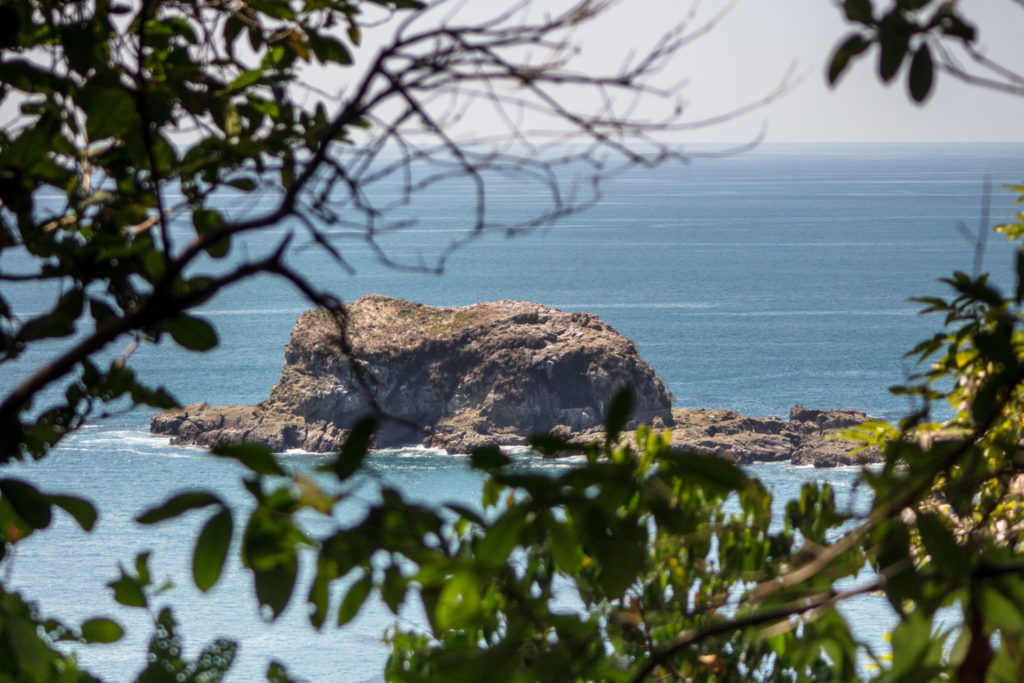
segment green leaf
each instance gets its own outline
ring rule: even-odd
[[[148,563],[151,553],[147,551],[137,554],[135,563],[137,576],[138,576],[140,581],[144,582],[145,585],[149,585],[151,580]]]
[[[970,558],[963,547],[957,544],[952,532],[941,518],[935,514],[922,512],[917,515],[917,525],[926,550],[931,557],[935,567],[941,574],[949,576],[955,580],[965,578],[969,569]]]
[[[917,102],[922,102],[930,92],[933,81],[933,62],[929,46],[923,43],[915,54],[911,64],[909,76],[909,87],[912,98]]]
[[[42,529],[49,526],[52,516],[50,502],[39,491],[29,484],[15,479],[2,479],[0,483],[0,497],[5,498],[20,518],[33,529]]]
[[[908,49],[908,36],[894,29],[890,30],[880,35],[880,51],[878,71],[880,76],[884,82],[889,82],[894,77],[903,61]]]
[[[284,665],[276,660],[272,660],[268,666],[266,676],[268,683],[299,683],[290,677]]]
[[[619,598],[635,582],[642,567],[647,550],[646,546],[641,540],[641,534],[639,528],[626,526],[618,528],[613,539],[603,539],[592,547],[596,563],[600,568],[598,579],[599,585],[606,595],[612,598]]]
[[[220,445],[213,448],[212,453],[218,456],[231,458],[236,460],[255,473],[266,475],[284,476],[285,472],[274,458],[270,449],[264,445],[249,443],[238,443],[240,444]]]
[[[352,63],[352,59],[348,50],[343,44],[326,34],[319,34],[311,32],[307,36],[310,48],[319,60],[324,63],[334,62],[339,64],[348,65]]]
[[[164,410],[179,407],[180,403],[162,387],[154,389],[136,383],[130,390],[132,401],[137,405],[143,405]]]
[[[318,631],[325,621],[329,599],[329,586],[331,581],[337,578],[337,565],[321,555],[317,564],[317,572],[310,587],[307,602],[313,608],[309,614],[310,622]]]
[[[121,639],[124,634],[122,627],[115,621],[105,618],[95,618],[82,623],[81,628],[82,638],[88,643],[112,643]]]
[[[405,597],[408,581],[397,566],[391,565],[386,569],[383,583],[381,587],[381,596],[388,608],[397,616],[401,605]]]
[[[484,522],[478,513],[466,506],[455,503],[449,503],[444,506],[472,523],[483,526]]]
[[[562,455],[566,453],[570,447],[568,443],[562,438],[549,434],[538,433],[528,437],[528,443],[531,449],[544,456],[551,457]]]
[[[50,494],[45,496],[46,500],[52,504],[59,507],[72,516],[81,528],[86,531],[91,531],[95,524],[97,517],[97,512],[94,506],[88,501],[78,497],[62,495],[54,495]]]
[[[87,118],[86,131],[91,142],[95,142],[107,138],[117,136],[125,137],[140,132],[141,120],[138,115],[135,99],[124,89],[105,89],[100,90],[84,101],[84,107]]]
[[[633,392],[628,388],[622,388],[612,398],[606,412],[605,422],[606,436],[608,443],[615,443],[628,421],[634,406]]]
[[[868,40],[859,34],[852,34],[836,49],[829,64],[828,76],[828,80],[830,84],[834,85],[845,70],[853,58],[863,52],[871,44]]]
[[[1007,366],[1013,366],[1016,362],[1016,354],[1013,344],[1013,330],[1009,325],[1001,324],[991,331],[979,332],[974,339],[975,345],[987,360]]]
[[[198,683],[214,683],[224,680],[226,674],[232,665],[238,646],[236,642],[224,639],[216,639],[199,653],[194,661],[186,665],[186,671],[195,671],[194,680]]]
[[[114,599],[119,603],[126,606],[133,607],[146,608],[148,603],[147,599],[142,589],[137,581],[123,574],[121,578],[106,584],[114,591]]]
[[[877,563],[880,570],[887,571],[905,564],[909,556],[910,536],[904,524],[896,517],[884,530],[884,535],[881,540]],[[921,584],[913,569],[905,569],[889,576],[884,586],[886,596],[897,613],[902,613],[905,600],[916,600],[920,596]]]
[[[196,351],[206,351],[218,345],[218,337],[212,325],[204,320],[186,315],[179,315],[178,317],[170,319],[164,322],[163,327],[181,347]]]
[[[230,179],[225,181],[225,184],[245,192],[253,192],[259,185],[256,179],[245,177],[240,177],[238,178]]]
[[[203,237],[212,232],[218,231],[224,227],[225,222],[221,213],[215,210],[205,209],[197,209],[192,213],[193,225],[198,236]],[[230,238],[226,236],[206,245],[206,252],[213,258],[225,258],[230,250]]]
[[[985,424],[990,416],[1001,404],[1001,399],[1008,385],[1004,376],[1000,373],[994,376],[988,377],[982,386],[975,395],[970,407],[972,419],[978,424]]]
[[[273,619],[279,616],[289,602],[296,580],[298,568],[294,550],[289,549],[284,552],[285,556],[278,559],[277,563],[267,569],[260,569],[254,568],[254,579],[257,598],[261,604],[270,607]]]
[[[196,542],[193,557],[193,578],[196,586],[203,592],[208,591],[217,581],[221,574],[231,542],[233,527],[233,522],[230,510],[223,509],[207,521]]]
[[[522,509],[513,509],[507,512],[490,527],[476,545],[476,559],[482,563],[494,566],[499,566],[505,563],[509,555],[518,542],[525,521]]]
[[[291,20],[296,18],[294,12],[289,6],[287,0],[248,0],[248,5],[252,8],[266,14],[271,17],[278,19]]]
[[[567,574],[574,574],[581,569],[583,560],[583,552],[582,547],[574,531],[568,522],[552,521],[548,526],[550,537],[549,546],[556,564]]]
[[[471,464],[474,469],[488,470],[497,469],[511,463],[511,459],[506,455],[496,446],[484,446],[486,447],[475,448],[471,456]]]
[[[1016,265],[1015,269],[1016,277],[1016,281],[1015,300],[1017,304],[1024,303],[1024,251],[1018,250],[1016,256]]]
[[[845,0],[843,7],[848,20],[864,23],[870,23],[873,19],[872,4],[870,0]]]
[[[440,592],[435,609],[435,619],[438,626],[442,629],[457,628],[476,615],[479,610],[481,601],[481,582],[475,573],[467,570],[457,572],[446,581]]]
[[[988,683],[1020,683],[1021,674],[1020,665],[1015,656],[1011,652],[1010,647],[1001,647],[996,650],[995,655],[988,669],[985,681]]]
[[[347,592],[340,606],[338,614],[338,625],[343,626],[353,619],[359,611],[366,599],[372,587],[372,578],[368,573],[364,573],[364,575],[351,586]]]
[[[244,89],[260,80],[263,74],[262,70],[258,69],[244,71],[229,84],[227,88],[228,93],[236,92]]]
[[[678,476],[683,480],[694,480],[702,484],[710,486],[721,492],[736,491],[747,487],[751,481],[737,465],[719,457],[686,452],[676,452],[669,454],[666,458],[666,463],[670,465],[672,473]]]
[[[915,611],[904,618],[892,633],[893,664],[886,680],[922,681],[933,680],[940,670],[936,665],[942,653],[942,642],[931,637],[931,621],[920,611]]]
[[[218,497],[206,492],[188,492],[173,496],[162,504],[148,510],[136,517],[136,522],[143,524],[152,524],[176,517],[188,511],[216,504],[227,508]]]
[[[359,420],[351,429],[334,463],[333,470],[339,481],[344,481],[358,469],[369,450],[377,425],[377,420],[370,415]]]
[[[35,341],[40,339],[71,336],[75,331],[75,321],[82,313],[85,299],[82,291],[76,288],[64,294],[51,312],[30,319],[24,324],[18,334],[19,341],[26,342]]]
[[[58,132],[57,124],[47,117],[47,121],[39,121],[37,125],[26,127],[5,151],[3,159],[5,164],[26,171],[30,171],[45,161],[50,142]]]
[[[505,491],[506,487],[493,479],[487,478],[484,483],[482,494],[482,504],[484,508],[488,508],[497,504],[501,494]]]
[[[1013,598],[1019,598],[1019,595],[1007,594],[1000,590],[996,585],[982,584],[974,590],[979,610],[1004,633],[1017,634],[1024,632],[1024,614],[1022,614],[1022,606]]]

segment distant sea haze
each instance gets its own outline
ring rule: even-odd
[[[454,253],[441,276],[405,273],[381,266],[364,242],[346,238],[338,243],[358,273],[350,277],[313,247],[289,257],[314,284],[350,301],[371,291],[445,307],[509,298],[595,313],[633,341],[683,407],[733,409],[755,416],[786,416],[791,406],[859,408],[873,415],[899,416],[911,406],[886,391],[915,370],[903,354],[941,326],[941,318],[921,317],[910,296],[947,294],[937,278],[973,267],[977,233],[986,177],[991,179],[990,214],[996,223],[1013,213],[1012,195],[1000,187],[1024,177],[1024,145],[876,146],[814,146],[767,147],[739,156],[631,171],[607,183],[600,205],[555,225],[511,238],[488,234]],[[227,580],[205,597],[190,587],[189,563],[198,517],[140,531],[132,516],[184,486],[213,487],[239,507],[249,505],[237,469],[196,449],[173,447],[147,433],[149,411],[123,412],[80,431],[44,461],[8,470],[44,488],[87,495],[99,503],[100,523],[88,538],[66,519],[18,546],[11,581],[50,614],[74,620],[100,612],[113,614],[129,628],[124,644],[81,650],[83,664],[111,680],[127,680],[142,667],[150,628],[145,615],[117,608],[104,585],[143,548],[153,548],[153,576],[175,580],[169,601],[179,605],[187,651],[193,654],[212,637],[231,634],[242,641],[233,682],[262,678],[269,657],[283,658],[294,676],[311,680],[379,681],[386,653],[379,636],[394,619],[382,606],[370,607],[346,630],[311,631],[302,602],[291,605],[279,624],[265,625],[258,617],[250,583],[235,563]],[[285,285],[263,279],[226,292],[206,305],[205,316],[216,324],[222,347],[210,354],[193,354],[166,343],[141,348],[131,359],[144,379],[167,387],[182,403],[251,404],[264,399],[279,375],[290,330],[307,304]],[[480,480],[460,459],[419,450],[375,454],[369,463],[389,482],[422,500],[479,504]],[[416,225],[383,243],[393,259],[428,262],[460,235],[467,198],[446,186],[415,203]],[[854,470],[822,472],[776,464],[753,467],[783,501],[806,480],[827,475],[847,501]],[[883,599],[853,602],[856,628],[879,646],[892,617]],[[510,217],[543,200],[534,188],[503,181],[491,199],[490,210]],[[1000,236],[988,237],[982,266],[1001,284],[1011,283],[1012,250]],[[251,256],[269,251],[289,228],[303,241],[302,228],[287,225],[236,242]],[[51,302],[50,292],[22,286],[12,295],[14,308],[21,314],[41,311]],[[27,366],[43,362],[48,349],[36,349],[18,366],[0,373],[0,385],[9,386]],[[322,455],[284,454],[286,465],[313,471]],[[412,609],[399,620],[406,628],[422,622],[422,615]],[[193,229],[184,223],[174,227],[182,243]],[[566,466],[540,463],[522,455],[523,467]],[[356,502],[342,513],[355,520],[360,512]],[[81,614],[53,613],[80,604]]]

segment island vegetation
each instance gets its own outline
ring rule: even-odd
[[[674,449],[666,434],[643,427],[621,442],[634,403],[627,391],[608,398],[603,440],[586,448],[586,464],[553,475],[517,472],[497,447],[476,448],[470,463],[485,474],[483,515],[456,504],[437,509],[411,503],[389,488],[356,525],[338,527],[330,511],[360,486],[361,467],[379,419],[373,415],[356,423],[328,467],[333,492],[281,467],[264,445],[231,444],[213,450],[245,465],[253,507],[241,518],[216,491],[168,492],[167,502],[139,513],[138,523],[152,526],[191,510],[206,510],[192,560],[194,583],[204,592],[217,583],[235,538],[258,600],[275,618],[291,601],[306,600],[315,628],[343,627],[372,595],[396,612],[408,601],[423,604],[431,633],[393,631],[388,680],[573,680],[856,680],[869,659],[882,681],[1018,681],[1024,671],[1024,563],[1020,560],[1024,391],[1024,250],[1018,250],[1015,287],[1001,292],[981,273],[951,275],[949,297],[921,301],[945,319],[939,331],[911,352],[924,361],[921,374],[900,390],[920,407],[898,424],[868,423],[851,435],[884,452],[885,464],[860,475],[874,500],[865,515],[840,511],[829,484],[807,485],[774,525],[770,495],[758,481],[722,458]],[[4,102],[19,112],[0,133],[1,363],[13,365],[40,344],[53,352],[4,391],[0,406],[0,463],[43,458],[69,434],[109,406],[177,407],[171,395],[142,381],[130,365],[135,345],[171,341],[197,351],[217,345],[216,330],[192,311],[222,291],[263,273],[289,281],[335,321],[339,345],[348,343],[342,301],[315,288],[288,262],[289,235],[269,255],[238,254],[233,248],[246,233],[291,221],[344,269],[350,266],[320,225],[356,225],[384,262],[439,270],[444,264],[395,263],[380,243],[381,233],[402,228],[365,190],[383,177],[396,178],[406,193],[461,173],[479,196],[465,239],[496,229],[514,234],[582,209],[597,198],[567,191],[553,165],[588,168],[587,187],[612,170],[603,150],[623,164],[660,163],[679,155],[652,136],[677,122],[674,96],[649,80],[703,28],[686,25],[650,41],[650,50],[615,73],[582,75],[571,68],[570,35],[607,8],[605,1],[582,0],[563,11],[532,15],[498,9],[488,19],[440,25],[417,0],[138,0],[1,0],[0,77]],[[974,50],[977,32],[954,2],[845,0],[840,7],[857,29],[837,47],[828,76],[835,81],[854,59],[877,50],[880,78],[891,81],[905,67],[911,97],[925,100],[939,72],[1020,95],[1022,79]],[[0,580],[0,678],[15,681],[91,681],[62,642],[108,643],[121,637],[120,625],[102,615],[71,626],[42,614]],[[513,113],[540,110],[583,147],[556,157],[457,143],[447,132],[454,123],[432,97],[480,92]],[[26,537],[43,532],[61,510],[88,531],[101,513],[85,498],[45,491],[12,476],[0,479],[0,563]],[[230,668],[236,644],[217,640],[192,661],[183,661],[170,609],[154,610],[151,650],[139,656],[140,681],[218,681]],[[880,590],[899,616],[889,656],[858,644],[836,605]],[[504,224],[485,210],[490,172],[545,179],[548,202],[534,214]],[[149,611],[156,586],[143,554],[110,582],[114,600]],[[337,101],[298,98],[307,65],[333,68],[349,86]],[[666,119],[634,121],[612,106],[612,92],[665,99]],[[12,312],[17,285],[51,286],[53,307],[26,320]],[[223,214],[215,201],[225,193],[274,197],[269,211],[238,217]],[[353,58],[366,30],[384,15],[395,29],[366,63]],[[582,607],[570,614],[551,608],[558,587],[570,586]],[[550,434],[530,442],[541,453],[558,454],[577,446]],[[298,565],[313,561],[317,575],[305,596],[296,595]],[[999,228],[1019,245],[1024,235],[1024,214]],[[958,628],[939,628],[935,615],[943,607],[960,616]],[[525,46],[552,48],[560,60],[534,62]],[[937,402],[952,406],[953,419],[935,422],[930,408]],[[267,680],[288,681],[286,666],[273,662]],[[178,241],[172,223],[185,219],[195,230]],[[43,392],[57,386],[60,399],[40,406]],[[102,353],[115,343],[128,344],[113,360]],[[349,586],[337,604],[330,597],[342,580]],[[313,534],[302,520],[321,516]],[[171,186],[184,198],[171,205]]]

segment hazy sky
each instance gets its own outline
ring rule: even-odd
[[[876,51],[851,66],[836,89],[827,86],[824,67],[837,42],[851,30],[834,0],[735,0],[735,6],[710,32],[686,47],[663,76],[666,82],[685,80],[686,121],[715,116],[770,93],[790,70],[803,78],[782,96],[757,111],[727,123],[672,135],[680,142],[746,142],[764,130],[766,142],[951,141],[1024,141],[1024,97],[1007,95],[964,84],[947,75],[939,73],[935,90],[923,106],[913,104],[907,95],[905,70],[888,86],[878,80]],[[581,38],[585,50],[576,67],[587,70],[620,65],[624,55],[650,45],[663,31],[682,20],[695,0],[622,0]],[[979,28],[982,50],[1024,74],[1024,5],[1014,0],[979,0],[961,3]],[[517,0],[448,0],[442,9],[460,5],[465,17],[488,16],[513,5]],[[461,122],[471,134],[488,134],[499,120],[486,105]],[[718,14],[731,0],[700,0],[695,25]],[[323,90],[342,94],[346,80],[336,74],[314,79]],[[384,36],[370,29],[356,60],[369,58]],[[16,100],[9,97],[0,108],[0,125],[6,126],[18,117]],[[534,0],[526,11],[534,17],[570,0]]]
[[[709,32],[684,48],[662,76],[662,83],[687,81],[682,93],[686,104],[685,122],[718,115],[766,96],[791,72],[800,78],[786,93],[757,111],[720,125],[672,134],[671,139],[683,142],[745,142],[755,138],[764,129],[766,142],[837,142],[1024,141],[1024,98],[964,84],[946,74],[938,73],[932,94],[922,106],[912,102],[907,94],[906,65],[892,82],[885,86],[878,77],[876,48],[851,65],[835,89],[826,84],[825,67],[837,43],[855,28],[846,22],[836,0],[651,0],[620,0],[608,13],[575,37],[584,49],[574,68],[593,74],[621,65],[625,55],[648,48],[665,30],[683,20],[692,6],[698,7],[694,28],[733,4],[732,10]],[[979,27],[981,51],[1024,74],[1024,6],[1016,0],[981,0],[963,3],[968,17]],[[458,15],[469,22],[516,5],[514,0],[446,0],[441,8],[462,7]],[[501,119],[490,106],[470,107],[457,127],[482,136],[501,127]],[[523,13],[534,19],[572,0],[534,0]],[[578,104],[584,100],[562,93],[559,99]],[[427,13],[422,21],[431,26],[437,15]],[[588,103],[580,108],[586,112],[595,110]]]
[[[877,77],[877,51],[852,65],[835,89],[827,86],[824,67],[837,41],[851,30],[841,13],[830,0],[741,0],[730,14],[707,36],[686,49],[684,60],[691,83],[687,91],[694,115],[713,114],[717,108],[739,103],[769,89],[793,65],[806,77],[792,91],[760,111],[735,122],[687,135],[689,140],[726,141],[747,139],[766,124],[768,142],[869,141],[1024,141],[1024,99],[963,84],[944,73],[938,76],[935,90],[923,106],[912,104],[906,92],[905,70],[886,87]],[[984,0],[962,4],[978,26],[981,44],[988,54],[1024,71],[1024,7],[1010,0]],[[723,2],[703,2],[701,15],[709,15]],[[659,8],[682,5],[674,0],[658,0]],[[630,5],[638,10],[648,2],[631,0]]]

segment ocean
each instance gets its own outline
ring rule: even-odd
[[[898,417],[911,407],[886,389],[905,380],[914,368],[903,356],[916,342],[937,331],[942,320],[919,316],[909,297],[946,293],[938,278],[977,267],[979,225],[987,205],[994,223],[1011,215],[1013,197],[1001,184],[1021,181],[1024,145],[825,145],[765,146],[751,153],[630,171],[607,181],[596,206],[552,225],[508,237],[499,231],[481,236],[453,252],[440,276],[383,266],[370,246],[345,234],[336,236],[354,276],[309,245],[300,225],[283,225],[239,242],[240,253],[263,254],[290,230],[297,234],[290,262],[315,284],[347,300],[374,292],[446,307],[511,297],[596,314],[634,341],[683,407],[734,409],[755,416],[785,416],[791,406],[859,408],[875,416]],[[145,665],[145,643],[152,629],[147,614],[118,607],[105,585],[143,549],[153,550],[153,575],[176,584],[160,601],[175,605],[187,653],[194,654],[213,637],[232,636],[242,644],[230,681],[261,678],[271,657],[286,662],[292,675],[312,681],[378,681],[388,652],[380,637],[396,619],[380,605],[368,606],[346,629],[311,630],[302,601],[295,601],[276,623],[260,619],[252,590],[237,562],[207,596],[191,587],[189,561],[201,514],[146,530],[131,522],[136,513],[187,487],[207,487],[244,506],[239,469],[194,448],[175,447],[148,433],[149,411],[116,411],[72,436],[42,462],[9,466],[2,475],[27,478],[47,490],[72,492],[93,499],[101,513],[95,532],[86,535],[60,514],[52,528],[20,544],[0,571],[46,614],[73,623],[98,613],[114,615],[128,630],[121,644],[80,648],[78,657],[91,671],[110,680],[128,680]],[[206,355],[182,351],[169,342],[141,348],[131,360],[143,379],[166,387],[182,402],[250,404],[265,398],[279,375],[289,331],[307,304],[289,287],[263,277],[211,300],[201,313],[219,330],[220,348]],[[461,458],[412,449],[374,453],[368,466],[419,501],[479,503],[480,481]],[[466,233],[466,187],[453,182],[432,188],[408,214],[418,222],[382,240],[389,257],[405,264],[426,264]],[[806,480],[830,480],[846,504],[864,506],[853,467],[826,471],[769,464],[751,467],[783,501]],[[514,220],[545,201],[537,185],[500,179],[488,204],[497,216]],[[882,599],[866,597],[846,608],[859,634],[880,649],[893,618]],[[1012,249],[994,234],[980,247],[981,267],[1004,285],[1011,282]],[[11,294],[16,312],[28,316],[45,308],[49,292],[24,286]],[[0,386],[7,386],[53,347],[0,371]],[[288,466],[310,471],[324,456],[292,452],[281,457]],[[422,616],[413,609],[399,617],[403,628],[422,624]],[[548,463],[522,455],[520,467],[564,467]],[[338,514],[358,519],[356,500]],[[364,500],[373,500],[377,489],[368,482]],[[177,239],[186,239],[189,226],[176,226]]]

